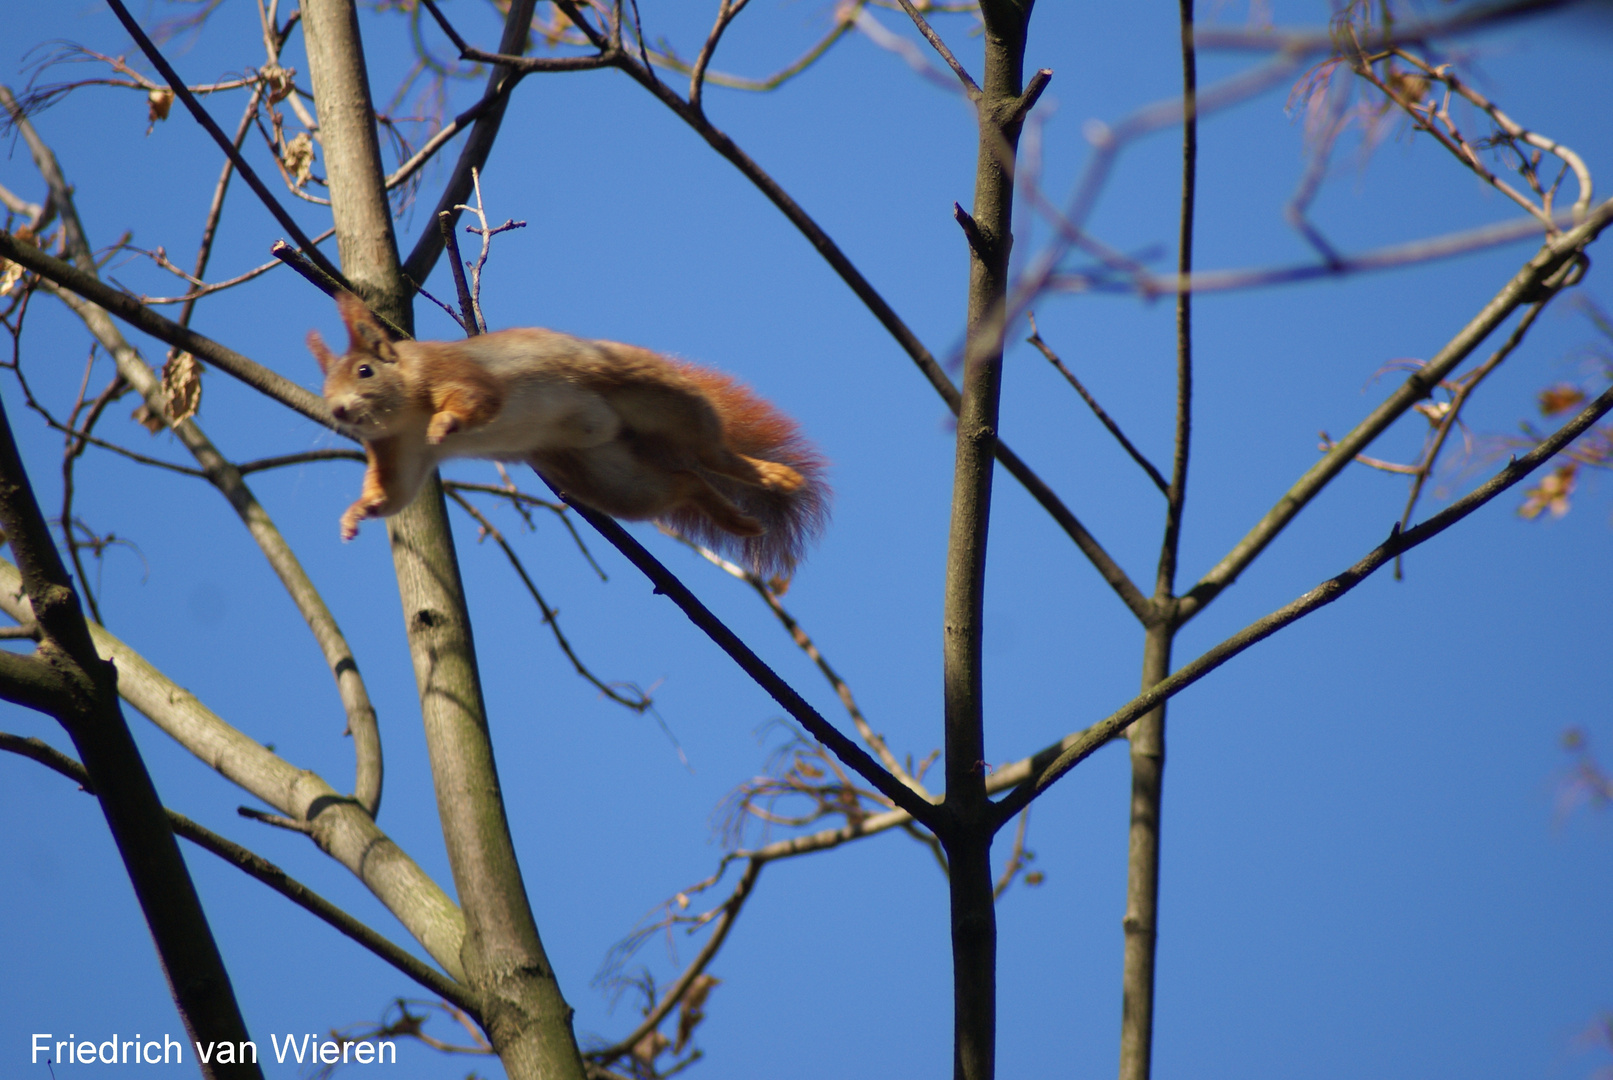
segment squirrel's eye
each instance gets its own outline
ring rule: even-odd
[[[364,379],[372,377],[374,372],[371,366],[367,364],[362,364],[357,367],[356,372],[359,378]]]

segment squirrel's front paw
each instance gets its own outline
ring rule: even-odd
[[[441,444],[448,435],[460,430],[461,426],[459,417],[449,413],[439,413],[432,418],[428,427],[426,438],[427,443],[431,445]]]
[[[360,523],[365,517],[370,516],[365,506],[361,503],[356,503],[343,514],[340,523],[340,531],[341,539],[345,542],[350,541],[355,538],[359,530]]]

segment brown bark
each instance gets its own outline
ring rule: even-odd
[[[1012,238],[1013,154],[1022,120],[1017,108],[1023,91],[1023,56],[1031,4],[1000,1],[981,5],[986,25],[984,74],[978,99],[979,139],[972,215],[958,214],[969,245],[970,288],[961,407],[959,411],[943,623],[947,827],[941,835],[949,863],[955,1018],[954,1076],[959,1080],[990,1080],[994,1072],[996,925],[989,852],[996,821],[985,788],[982,651],[984,581],[994,458],[996,451],[1009,254]]]
[[[116,668],[97,656],[83,613],[28,481],[4,411],[0,407],[0,522],[16,556],[23,586],[41,634],[39,646],[30,658],[9,654],[0,675],[0,696],[51,713],[67,730],[92,783],[157,950],[159,960],[192,1046],[226,1042],[238,1045],[249,1039],[223,960],[153,784],[118,705]],[[256,1062],[223,1063],[199,1063],[203,1076],[220,1080],[262,1080]]]
[[[447,851],[467,928],[461,958],[467,981],[484,1003],[481,1021],[511,1078],[582,1077],[583,1068],[571,1027],[571,1015],[543,949],[525,892],[503,805],[474,652],[472,631],[440,485],[434,477],[410,507],[387,522],[415,671]],[[384,184],[354,5],[350,0],[303,0],[302,9],[343,271],[380,313],[402,327],[411,327],[410,289],[402,276]]]

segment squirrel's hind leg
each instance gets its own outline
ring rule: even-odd
[[[733,452],[724,447],[719,446],[714,448],[703,448],[698,464],[714,473],[750,486],[788,494],[800,489],[806,482],[801,473],[787,465],[755,458]]]

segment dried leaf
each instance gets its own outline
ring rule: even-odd
[[[132,419],[147,429],[153,435],[163,431],[166,425],[162,418],[156,415],[145,402],[141,402],[131,414]]]
[[[272,64],[259,68],[258,74],[267,91],[268,103],[277,104],[287,98],[295,89],[294,82],[295,70]]]
[[[170,357],[164,367],[162,375],[162,386],[171,426],[175,427],[196,414],[201,395],[201,365],[190,353],[181,351]]]
[[[673,1046],[674,1054],[681,1053],[690,1040],[695,1029],[704,1020],[704,1006],[710,991],[721,981],[708,974],[702,974],[691,982],[681,999],[677,1036]]]
[[[148,134],[157,122],[167,120],[175,95],[171,88],[149,90],[148,97]]]
[[[1571,384],[1559,384],[1540,391],[1538,403],[1541,414],[1547,417],[1555,416],[1579,407],[1586,399],[1585,392]]]
[[[631,1052],[634,1059],[646,1065],[653,1065],[655,1061],[670,1045],[670,1040],[657,1030],[652,1030],[640,1039],[633,1047]]]
[[[16,287],[21,280],[24,273],[24,267],[20,264],[0,259],[0,297],[8,296]]]
[[[1538,485],[1527,490],[1525,502],[1518,509],[1518,515],[1532,521],[1544,511],[1549,511],[1553,518],[1562,518],[1570,510],[1570,498],[1575,488],[1578,465],[1571,462],[1559,467],[1542,479]]]
[[[1450,411],[1452,403],[1448,401],[1424,401],[1413,406],[1414,410],[1428,418],[1431,423],[1437,425],[1444,420]]]
[[[306,184],[311,177],[314,158],[314,148],[312,140],[308,133],[304,132],[297,135],[286,144],[282,154],[281,161],[286,170],[293,178],[296,186],[300,188]]]

